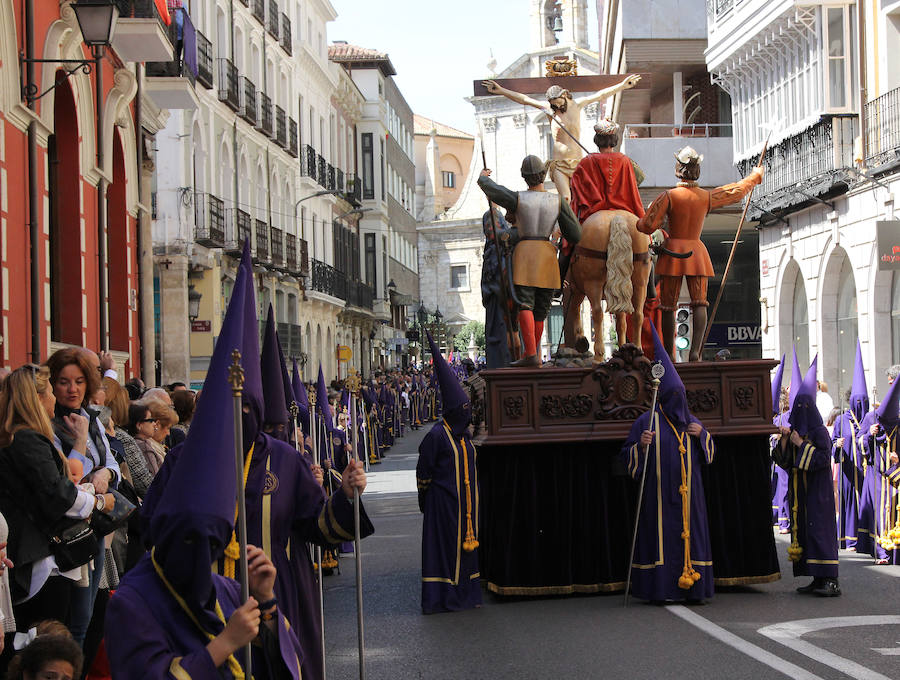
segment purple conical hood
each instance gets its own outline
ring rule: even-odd
[[[900,421],[900,379],[896,379],[890,386],[883,400],[875,412],[878,420],[886,429],[891,428]]]
[[[801,373],[795,345],[792,349],[793,353],[792,358],[792,366],[791,379],[789,393],[789,407],[793,405],[796,396],[802,382]]]
[[[690,414],[687,402],[686,389],[679,375],[654,326],[651,324],[653,336],[655,359],[663,365],[665,372],[661,379],[658,391],[658,403],[663,412],[674,422],[684,426],[691,422]]]
[[[780,398],[785,362],[785,356],[783,353],[779,366],[777,367],[775,375],[772,381],[772,400],[773,414],[777,415],[781,411],[780,406]]]
[[[853,413],[859,423],[869,410],[869,400],[860,343],[858,339],[855,361],[854,371],[849,400],[849,407]]]
[[[261,423],[264,413],[263,389],[260,363],[256,358],[260,356],[259,345],[259,336],[256,300],[252,274],[252,256],[250,252],[249,239],[245,239],[244,247],[241,260],[241,267],[245,268],[249,275],[247,287],[247,293],[244,300],[243,351],[243,357],[242,361],[245,378],[243,392],[244,403],[255,409],[257,422]]]
[[[441,392],[444,412],[450,411],[468,403],[469,399],[453,371],[441,354],[430,333],[426,330],[427,339],[430,345],[436,373]]]
[[[298,407],[298,420],[304,434],[309,437],[310,429],[310,418],[308,397],[306,388],[301,379],[298,367],[296,360],[293,360],[292,371],[292,388],[295,401]]]
[[[328,408],[328,393],[321,364],[320,363],[316,389],[317,393],[316,408],[319,414],[321,420],[324,424],[326,432],[330,433],[334,428],[331,414]]]
[[[267,424],[274,425],[278,424],[287,425],[289,417],[285,400],[284,384],[282,375],[283,365],[280,355],[273,306],[269,304],[261,356],[261,365],[263,385],[264,405],[265,410],[263,420]]]
[[[243,345],[246,325],[255,326],[255,316],[245,319],[247,297],[252,295],[252,272],[242,264],[239,268],[234,288],[210,362],[190,429],[151,518],[149,543],[155,546],[155,555],[167,578],[193,611],[206,625],[217,620],[213,612],[207,608],[213,588],[210,564],[220,558],[232,534],[235,517],[236,478],[235,473],[234,408],[232,390],[228,382],[233,350],[240,351],[244,370],[258,362],[258,354]]]
[[[812,430],[823,425],[822,417],[816,404],[817,386],[817,355],[809,368],[805,377],[799,386],[792,403],[788,420],[792,429],[796,430],[802,436],[809,434]]]

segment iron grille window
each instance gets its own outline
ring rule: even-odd
[[[236,111],[240,108],[239,74],[236,67],[229,59],[222,58],[218,59],[219,67],[219,83],[218,94],[219,100],[224,102],[231,108]]]
[[[196,32],[197,50],[197,66],[198,70],[197,79],[202,84],[208,89],[213,89],[213,69],[212,46],[210,41],[199,31]]]
[[[273,115],[271,99],[264,92],[259,92],[259,116],[258,129],[271,137],[273,130]]]
[[[258,119],[257,112],[257,92],[254,84],[249,78],[243,77],[243,98],[242,115],[244,119],[252,125],[256,125]]]
[[[286,15],[282,13],[281,18],[281,35],[280,44],[287,54],[292,55],[292,35],[290,18]]]
[[[275,108],[276,136],[276,143],[285,148],[287,144],[287,125],[285,112],[281,107],[277,106]]]
[[[267,29],[270,34],[278,40],[279,38],[279,21],[280,17],[278,5],[274,0],[269,0],[269,5]]]
[[[365,199],[374,199],[374,160],[373,137],[373,133],[363,133],[361,136],[362,156],[363,184],[362,192]]]
[[[288,151],[292,156],[297,157],[298,153],[299,139],[297,122],[291,118],[288,122],[288,141],[289,139]]]
[[[268,224],[260,219],[255,220],[256,230],[256,254],[259,259],[267,262],[269,258],[269,243]]]

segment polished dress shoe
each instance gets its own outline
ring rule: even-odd
[[[825,579],[820,577],[816,577],[807,585],[796,588],[796,591],[801,594],[813,594],[817,589],[821,587]]]
[[[822,597],[836,597],[841,595],[842,593],[837,579],[827,578],[822,580],[820,585],[812,591],[815,595]]]
[[[535,354],[533,355],[527,356],[515,361],[511,362],[510,367],[541,367],[541,362],[538,356]]]

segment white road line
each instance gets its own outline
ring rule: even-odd
[[[666,606],[670,612],[695,626],[712,637],[741,652],[780,673],[796,680],[824,680],[820,676],[816,675],[805,669],[789,662],[782,658],[736,635],[681,605]]]
[[[839,656],[822,648],[800,639],[804,634],[834,628],[842,628],[858,626],[900,625],[900,616],[885,615],[875,616],[828,617],[824,618],[800,620],[772,625],[759,629],[759,633],[823,664],[831,667],[857,680],[892,680],[887,677],[857,663]]]
[[[892,648],[870,648],[874,651],[882,655],[887,656],[900,656],[900,647],[896,647]]]

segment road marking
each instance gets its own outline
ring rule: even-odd
[[[886,656],[900,656],[900,646],[892,648],[870,648],[874,651]]]
[[[665,607],[670,612],[695,626],[712,637],[741,652],[763,664],[795,680],[823,680],[823,678],[776,655],[736,635],[681,605],[673,605]]]
[[[831,667],[857,680],[891,680],[891,679],[857,663],[839,656],[822,648],[800,639],[804,634],[834,628],[842,628],[858,626],[900,625],[900,616],[885,615],[877,616],[828,617],[824,618],[799,620],[772,625],[759,629],[759,633],[823,664]]]

